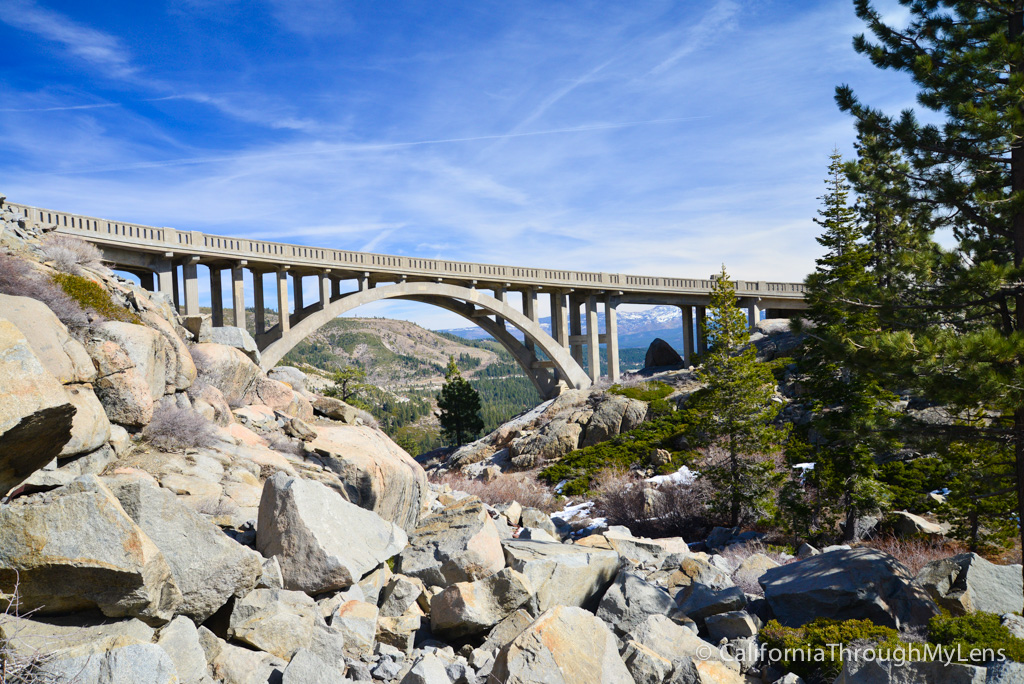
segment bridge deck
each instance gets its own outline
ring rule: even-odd
[[[283,266],[311,273],[329,271],[333,274],[384,276],[388,278],[434,279],[511,288],[576,289],[619,292],[638,303],[660,303],[669,301],[658,296],[707,295],[713,287],[712,279],[645,276],[613,273],[534,268],[377,254],[216,235],[115,221],[6,202],[33,222],[68,233],[79,234],[92,241],[136,251],[149,252],[162,258],[199,257],[204,263],[214,263],[218,260],[245,260],[250,270],[277,271]],[[737,280],[736,287],[738,296],[782,301],[794,308],[802,308],[804,283]]]

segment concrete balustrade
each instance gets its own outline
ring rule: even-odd
[[[212,324],[245,327],[245,269],[252,273],[252,298],[255,310],[255,336],[265,367],[271,367],[305,337],[340,314],[367,303],[392,298],[424,302],[454,312],[474,322],[507,347],[544,397],[554,396],[560,384],[583,389],[600,378],[602,344],[611,383],[620,380],[617,309],[622,304],[673,305],[682,309],[684,362],[689,363],[707,347],[702,330],[714,280],[531,268],[354,252],[224,236],[120,222],[21,205],[6,203],[38,226],[82,238],[97,245],[114,267],[136,274],[144,288],[164,294],[182,314],[199,314],[198,265],[203,265],[210,273]],[[803,283],[736,280],[737,296],[753,328],[764,309],[772,316],[787,316],[805,307]],[[272,273],[276,282],[278,324],[266,326],[264,276]],[[551,314],[551,334],[541,328],[537,304],[539,294],[548,294]],[[303,277],[316,277],[318,301],[304,305]],[[232,315],[224,320],[223,273],[229,273]],[[510,305],[508,292],[521,293],[521,313]],[[599,310],[604,309],[605,332],[599,332]],[[352,291],[343,291],[342,281],[353,281]],[[508,330],[508,325],[518,329],[523,342]],[[583,372],[584,357],[590,369]]]

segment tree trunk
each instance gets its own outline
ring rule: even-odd
[[[1013,441],[1015,457],[1015,473],[1017,496],[1018,530],[1022,547],[1024,549],[1024,407],[1020,406],[1014,412]],[[1024,148],[1020,140],[1012,140],[1011,145],[1011,194],[1015,197],[1024,192]],[[1019,269],[1024,261],[1024,213],[1018,211],[1012,218],[1012,223],[1014,254],[1014,265]],[[1008,31],[1010,45],[1020,43],[1024,30],[1024,0],[1015,0],[1013,12],[1010,17]],[[1024,295],[1018,293],[1015,297],[1015,330],[1020,331],[1024,330]],[[1010,65],[1010,73],[1019,73],[1024,70],[1024,64],[1019,62]],[[1024,359],[1017,359],[1018,366],[1024,363]],[[1024,109],[1024,105],[1018,104],[1018,109]],[[1022,566],[1022,577],[1024,577],[1024,566]]]

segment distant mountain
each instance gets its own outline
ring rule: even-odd
[[[671,306],[658,306],[642,311],[617,311],[617,320],[619,343],[620,349],[635,348],[646,349],[655,338],[662,338],[678,350],[682,350],[682,318],[680,308]],[[470,339],[492,339],[485,331],[478,327],[473,326],[439,331]],[[540,318],[540,325],[550,334],[551,328],[551,317]],[[599,329],[604,329],[605,317],[603,312],[598,312]],[[512,326],[508,326],[511,333],[521,340],[523,335]]]

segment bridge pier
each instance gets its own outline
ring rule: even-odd
[[[255,333],[258,337],[266,332],[265,311],[264,286],[264,273],[253,269],[253,292],[255,315]]]
[[[135,274],[140,280],[140,284],[142,288],[149,292],[153,292],[155,289],[155,277],[153,272],[141,271]]]
[[[244,290],[244,267],[246,263],[244,261],[231,268],[232,288],[232,299],[233,319],[232,324],[236,327],[246,329],[245,301]]]
[[[757,323],[760,319],[760,299],[756,298],[748,298],[745,300],[748,318],[748,324],[751,331],[755,330]]]
[[[210,266],[209,269],[210,283],[211,305],[212,314],[211,317],[211,323],[212,327],[223,327],[224,323],[223,310],[223,286],[220,269]]]
[[[601,375],[598,314],[597,301],[597,294],[590,294],[586,300],[586,340],[590,378],[593,382],[597,382]]]
[[[198,277],[197,264],[200,257],[191,257],[182,265],[182,274],[184,282],[185,315],[190,316],[200,315],[198,292]]]
[[[326,308],[330,302],[331,298],[332,285],[330,276],[326,273],[318,274],[319,286],[319,306],[321,310]]]
[[[159,292],[167,295],[172,296],[174,284],[176,283],[176,279],[172,274],[176,275],[175,268],[171,262],[167,261],[160,261],[156,266],[156,273],[158,281]],[[172,297],[172,301],[177,298]]]
[[[537,290],[530,288],[522,291],[523,312],[534,324],[539,324],[539,320],[537,312]],[[531,354],[535,354],[535,344],[529,337],[525,337],[524,342],[527,349]]]
[[[706,317],[706,306],[696,306],[697,328],[697,353],[702,354],[707,352]]]
[[[680,306],[682,314],[683,354],[684,365],[688,366],[693,365],[694,349],[694,330],[693,307],[689,305]]]
[[[172,280],[173,296],[172,298],[175,311],[181,315],[182,311],[181,290],[179,280],[178,269],[177,265],[172,265]]]
[[[619,356],[619,346],[617,336],[617,300],[610,294],[606,294],[605,301],[606,325],[605,325],[607,340],[606,346],[608,369],[608,375],[609,381],[613,384],[618,383],[620,379]]]
[[[287,268],[276,271],[278,301],[279,323],[279,328],[282,335],[290,330],[289,296],[288,295],[288,275]]]
[[[569,343],[570,355],[576,362],[582,366],[583,362],[583,346],[579,341],[582,337],[581,313],[580,310],[582,302],[580,295],[569,293],[569,299],[568,317],[569,319]]]
[[[294,312],[297,314],[301,312],[303,308],[303,288],[302,277],[298,272],[293,272],[292,277],[292,282],[294,305]]]

